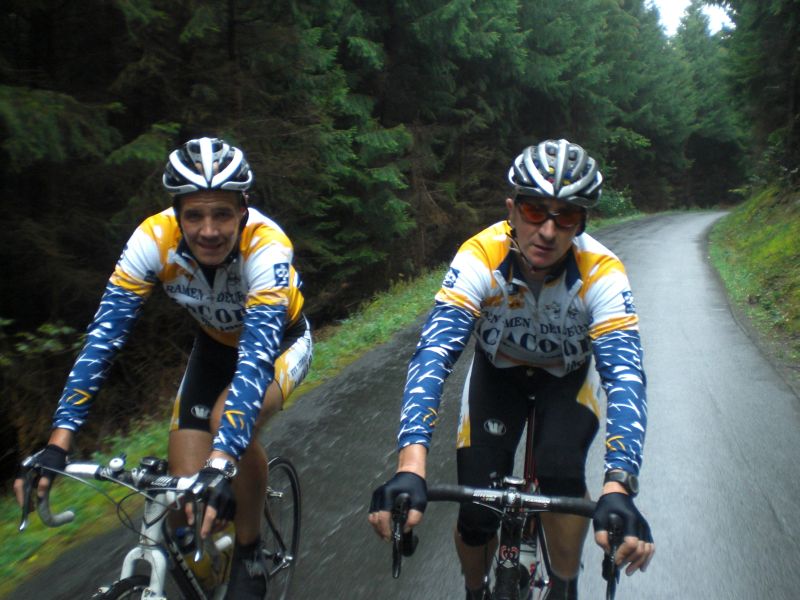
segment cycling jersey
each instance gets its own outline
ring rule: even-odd
[[[442,387],[472,333],[477,347],[497,369],[524,366],[537,367],[560,377],[594,359],[595,368],[607,397],[606,467],[639,473],[646,423],[645,379],[636,310],[624,266],[614,254],[586,233],[576,236],[564,262],[546,278],[537,296],[524,280],[512,249],[510,225],[505,220],[482,231],[461,246],[445,277],[410,364],[404,394],[398,443],[400,448],[415,442],[428,446],[437,419]],[[580,391],[578,399],[598,413],[591,384]]]
[[[147,219],[138,227],[127,243],[107,285],[98,310],[87,331],[87,340],[70,373],[54,417],[54,426],[75,431],[84,423],[90,405],[104,380],[115,356],[125,343],[144,303],[159,281],[172,299],[188,310],[208,335],[222,344],[239,348],[236,369],[230,386],[218,432],[213,443],[214,448],[239,458],[247,446],[267,388],[274,377],[274,365],[284,330],[302,318],[303,295],[299,276],[292,265],[293,245],[278,225],[254,209],[249,207],[246,223],[241,233],[239,247],[223,264],[212,269],[204,268],[194,259],[183,238],[174,211],[170,208]]]

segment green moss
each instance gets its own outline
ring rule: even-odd
[[[785,360],[797,362],[800,357],[800,197],[795,193],[768,187],[737,208],[717,225],[712,233],[712,262],[718,270],[734,303],[742,309],[767,339],[780,340],[776,347],[783,350]]]

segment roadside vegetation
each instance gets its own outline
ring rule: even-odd
[[[775,358],[778,367],[797,385],[800,380],[800,194],[787,185],[782,188],[772,186],[764,189],[739,206],[715,227],[712,233],[711,259],[723,280],[733,305],[757,332],[759,340]]]

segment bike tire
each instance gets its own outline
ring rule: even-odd
[[[523,533],[520,546],[521,553],[520,558],[520,566],[525,569],[527,576],[528,582],[525,590],[521,590],[520,598],[523,600],[541,600],[543,592],[541,549],[538,536],[536,529],[538,520],[536,514],[532,514],[527,517],[523,530]]]
[[[148,586],[150,581],[148,577],[143,575],[135,575],[115,582],[105,591],[99,591],[92,595],[91,600],[138,600],[142,597],[142,593]]]
[[[275,457],[269,461],[268,485],[265,495],[264,517],[262,525],[262,540],[265,556],[270,572],[266,600],[284,600],[288,598],[294,569],[298,554],[300,537],[301,511],[301,495],[298,475],[295,468],[287,458]]]

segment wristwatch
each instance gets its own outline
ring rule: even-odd
[[[221,471],[226,478],[230,480],[236,476],[238,472],[238,468],[234,463],[223,458],[218,457],[216,458],[211,458],[207,460],[204,466],[207,468],[213,468]]]
[[[631,497],[635,497],[639,492],[639,482],[637,476],[622,470],[612,470],[605,473],[604,483],[611,482],[617,482],[624,486]]]

